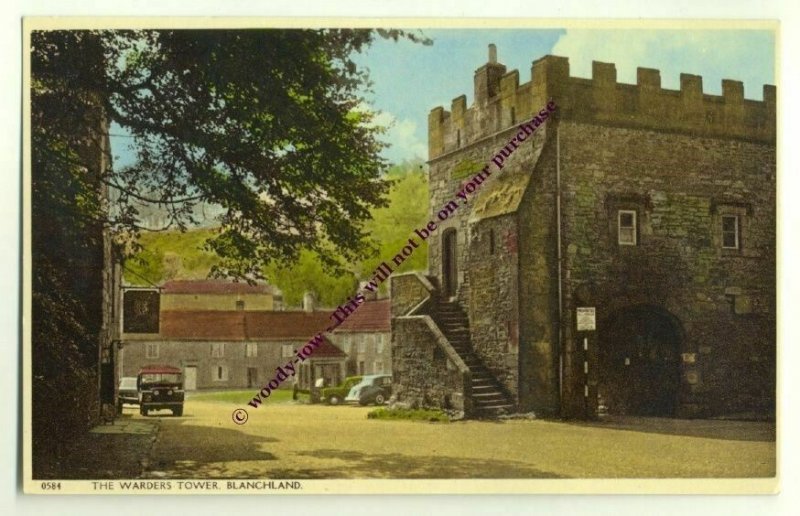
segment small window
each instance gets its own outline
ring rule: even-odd
[[[294,354],[293,347],[291,344],[283,344],[282,347],[282,357],[287,358],[285,357],[290,357]]]
[[[214,374],[214,381],[228,381],[228,370],[226,366],[218,366],[213,368]]]
[[[217,343],[211,343],[211,356],[215,358],[220,358],[224,357],[224,343],[215,342]]]
[[[739,217],[735,215],[725,215],[721,217],[722,227],[722,247],[728,249],[739,249]]]
[[[383,334],[380,334],[376,336],[376,352],[380,354],[381,353],[383,353],[384,349],[384,338]]]
[[[510,113],[511,125],[514,125],[516,122],[515,109],[516,108],[512,106],[510,109]]]
[[[236,303],[236,310],[241,311],[243,311],[245,308],[245,301],[243,300],[237,300]]]
[[[376,374],[380,374],[384,372],[383,363],[382,361],[375,361],[374,364],[374,369],[373,373]]]
[[[366,350],[366,342],[364,338],[363,337],[359,339],[358,344],[358,352],[363,354]]]
[[[245,353],[246,357],[257,357],[258,353],[258,348],[257,343],[246,343],[245,346]]]
[[[365,373],[365,362],[363,361],[359,361],[358,364],[358,374],[360,375],[364,375]]]
[[[150,359],[159,358],[159,343],[146,343],[146,358]]]
[[[457,134],[456,147],[459,148],[461,147],[461,134],[460,130],[457,130]]]
[[[636,245],[636,211],[630,210],[618,210],[618,245]]]

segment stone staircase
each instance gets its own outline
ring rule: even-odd
[[[437,305],[434,320],[450,343],[471,371],[471,383],[473,407],[477,417],[493,417],[512,412],[514,408],[513,402],[506,392],[474,351],[471,342],[468,317],[457,302],[450,302],[440,301]]]

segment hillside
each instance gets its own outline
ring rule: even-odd
[[[377,256],[352,265],[351,272],[343,276],[335,277],[324,272],[316,255],[310,252],[303,252],[296,263],[282,268],[274,263],[264,269],[264,273],[269,282],[282,289],[286,306],[300,306],[305,290],[314,292],[321,305],[336,306],[356,291],[358,279],[369,279],[373,270],[383,261],[389,261],[406,243],[413,230],[426,222],[428,193],[427,176],[420,163],[407,163],[389,168],[388,178],[395,181],[388,195],[390,206],[373,210],[373,219],[364,225],[378,247]],[[203,243],[215,232],[213,227],[182,232],[156,232],[143,234],[140,241],[144,249],[126,264],[126,283],[141,285],[151,283],[158,284],[171,279],[199,279],[207,277],[212,266],[217,263],[216,255],[203,249]],[[395,272],[427,268],[427,244],[422,244]]]

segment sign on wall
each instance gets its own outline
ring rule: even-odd
[[[160,292],[155,289],[137,289],[135,290],[126,290],[123,294],[123,333],[159,333]]]
[[[596,328],[596,320],[595,307],[577,307],[576,311],[577,331],[594,331]]]

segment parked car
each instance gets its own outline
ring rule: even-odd
[[[361,405],[365,405],[372,403],[379,405],[384,404],[391,397],[392,375],[380,374],[382,375],[372,375],[364,376],[361,382],[352,387],[345,400],[349,402],[357,402]]]
[[[139,372],[137,379],[137,386],[139,393],[140,414],[146,416],[153,410],[170,409],[175,416],[182,416],[184,403],[184,393],[182,379],[182,373],[179,368],[168,366],[145,366]]]
[[[117,412],[119,415],[122,411],[124,403],[125,404],[139,405],[139,401],[137,385],[137,377],[123,377],[120,381],[117,400]]]
[[[348,377],[339,385],[335,387],[331,387],[322,389],[322,399],[327,403],[331,405],[337,405],[341,403],[348,394],[351,388],[357,384],[360,383],[363,378],[362,376],[351,376],[353,377]]]

